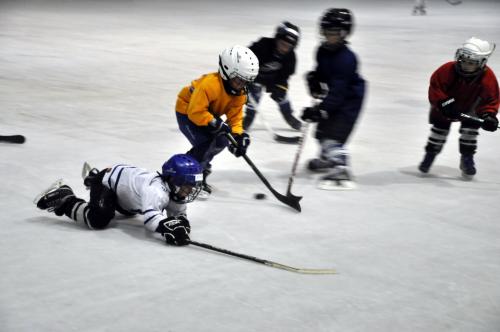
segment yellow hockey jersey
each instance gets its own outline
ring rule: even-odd
[[[199,79],[192,81],[190,86],[186,86],[179,92],[176,104],[176,112],[187,115],[192,122],[199,126],[207,126],[210,121],[215,117],[226,116],[227,122],[231,128],[233,134],[239,134],[243,133],[243,128],[242,124],[243,116],[243,106],[246,102],[246,95],[235,96],[227,93],[224,88],[222,79],[218,72],[202,75]]]

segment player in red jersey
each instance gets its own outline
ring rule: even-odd
[[[495,44],[473,37],[467,40],[456,52],[455,61],[446,63],[438,68],[431,76],[429,91],[429,100],[431,104],[429,122],[432,126],[428,142],[425,148],[426,154],[418,169],[423,173],[428,172],[436,156],[442,149],[447,137],[452,122],[461,121],[460,131],[459,148],[461,156],[460,167],[464,179],[470,179],[477,173],[473,157],[477,148],[477,137],[479,128],[489,131],[495,131],[498,127],[497,115],[499,106],[499,86],[495,75],[491,68],[485,65],[495,48]],[[464,114],[479,118],[478,122],[466,118]]]

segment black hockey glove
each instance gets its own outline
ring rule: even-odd
[[[189,240],[190,226],[189,222],[186,217],[182,216],[175,217],[169,217],[161,221],[160,222],[156,230],[156,232],[160,233],[165,239],[167,244],[175,245],[180,246],[189,244],[186,242]]]
[[[287,93],[288,87],[285,85],[276,84],[270,89],[271,95],[270,94],[271,99],[272,99],[277,102],[282,102],[285,98]]]
[[[231,131],[230,127],[222,120],[220,118],[214,117],[208,124],[209,129],[212,134],[214,134],[218,135],[223,134],[230,133]]]
[[[325,98],[328,93],[328,88],[326,83],[320,82],[315,71],[311,71],[306,74],[306,78],[310,95],[314,98],[319,99]]]
[[[460,112],[457,108],[456,106],[455,99],[452,97],[439,101],[437,106],[438,108],[442,113],[442,114],[448,118],[456,120],[460,118]]]
[[[303,121],[310,122],[319,122],[320,120],[324,120],[328,119],[328,114],[325,110],[321,110],[318,104],[314,106],[304,108],[303,111],[301,118]]]
[[[498,128],[499,122],[497,118],[494,114],[488,113],[486,113],[482,115],[482,119],[485,121],[481,124],[482,129],[486,130],[487,131],[496,131]]]
[[[228,146],[228,150],[234,155],[238,157],[245,155],[247,149],[250,144],[250,138],[248,134],[244,133],[240,134],[233,135],[233,136],[237,144],[237,146],[236,147],[233,143]]]

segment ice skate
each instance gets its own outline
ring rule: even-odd
[[[48,188],[37,196],[33,201],[39,209],[46,210],[50,212],[54,212],[56,215],[60,216],[64,214],[64,203],[71,197],[75,197],[73,192],[71,188],[63,183],[63,179],[60,179],[55,182]]]
[[[336,165],[335,162],[321,158],[314,158],[309,161],[307,167],[310,171],[318,173],[326,172],[330,170]]]
[[[317,187],[322,190],[351,190],[357,188],[348,169],[346,166],[336,166],[327,174],[321,177],[319,180]]]
[[[82,178],[85,186],[88,191],[93,182],[97,175],[98,175],[99,171],[97,168],[93,168],[86,162],[84,162],[82,169]]]
[[[476,173],[475,163],[474,162],[473,155],[462,155],[461,158],[460,164],[460,168],[462,171],[462,177],[466,180],[471,180]]]
[[[424,173],[428,173],[431,166],[437,154],[435,153],[427,152],[424,157],[423,161],[420,164],[418,168],[420,172]]]
[[[208,184],[206,180],[207,178],[211,173],[211,168],[208,168],[203,171],[203,179],[202,181],[200,193],[199,193],[197,198],[201,200],[205,200],[209,198],[213,190],[212,186]]]

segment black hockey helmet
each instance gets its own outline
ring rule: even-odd
[[[351,33],[353,22],[353,15],[349,9],[339,8],[329,8],[324,14],[321,19],[320,26],[322,35],[324,31],[333,30],[340,30],[342,38],[344,38]]]
[[[287,21],[284,21],[278,25],[275,36],[276,39],[281,39],[291,44],[295,47],[298,43],[300,36],[300,32],[299,28],[295,25]]]

